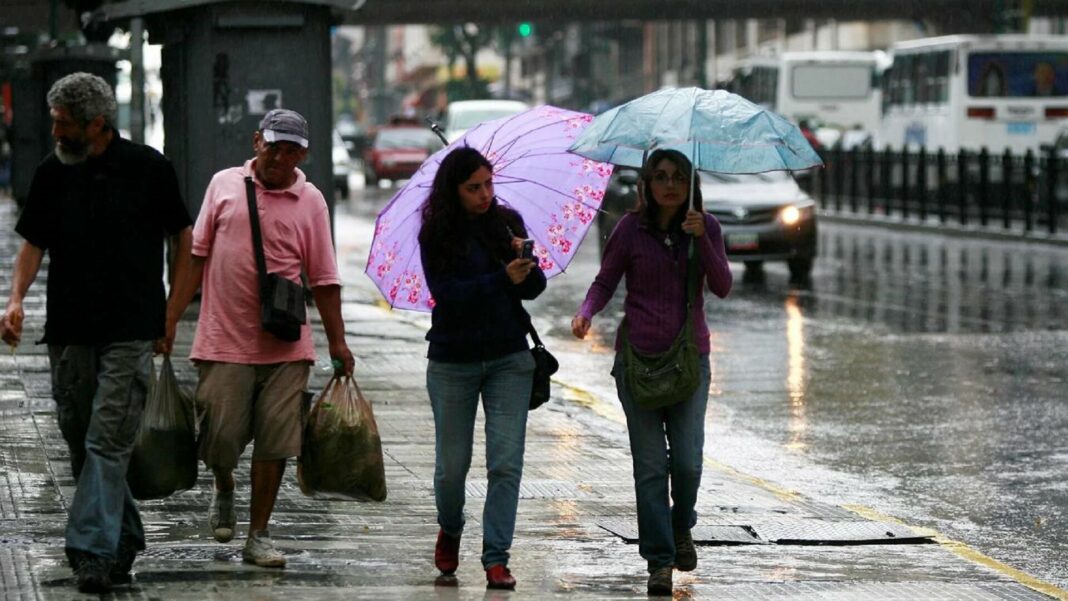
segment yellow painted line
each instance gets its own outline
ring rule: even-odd
[[[596,395],[581,387],[552,378],[552,382],[556,384],[563,389],[563,395],[564,399],[591,410],[596,414],[611,421],[625,425],[625,419],[621,419],[618,413],[610,411],[603,400]]]
[[[735,478],[749,483],[774,494],[781,500],[785,502],[796,502],[802,500],[802,495],[798,492],[783,488],[778,486],[758,477],[741,472],[706,455],[704,458],[705,464],[724,473]]]
[[[1009,566],[970,547],[965,543],[948,538],[936,530],[928,528],[911,526],[896,518],[882,514],[874,509],[858,505],[844,505],[843,508],[853,512],[866,519],[900,524],[910,528],[919,535],[930,537],[941,546],[962,558],[993,570],[1027,587],[1059,600],[1068,601],[1068,591],[1034,577],[1021,570]]]
[[[564,398],[589,409],[598,415],[625,426],[625,418],[620,417],[619,413],[608,410],[603,399],[583,388],[573,384],[554,379],[552,380],[564,389]],[[743,473],[716,460],[705,454],[704,459],[705,464],[736,479],[741,480],[768,491],[774,494],[782,500],[787,502],[800,500],[801,495],[797,492],[779,487],[767,481],[754,476]]]
[[[964,559],[991,569],[1027,587],[1061,601],[1068,601],[1068,592],[1054,585],[1050,584],[983,554],[962,542],[950,539],[933,529],[911,526],[896,518],[882,514],[868,507],[857,505],[843,505],[842,507],[866,519],[899,524],[908,527],[921,536],[929,537],[941,546]],[[787,502],[801,500],[802,496],[798,492],[785,489],[760,478],[741,472],[706,455],[704,458],[705,464],[728,475],[773,493],[782,500]],[[619,414],[608,411],[603,400],[584,388],[553,379],[565,390],[564,398],[590,409],[600,415],[618,423],[625,423],[625,419],[620,419]]]

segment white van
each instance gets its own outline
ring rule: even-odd
[[[451,143],[463,135],[470,128],[480,123],[520,113],[529,109],[529,105],[521,101],[503,100],[468,100],[451,102],[447,105],[444,130],[447,140]]]

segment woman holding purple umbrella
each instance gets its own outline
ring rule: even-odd
[[[643,166],[638,206],[619,221],[604,249],[601,267],[571,325],[573,334],[582,340],[590,330],[592,317],[605,307],[625,274],[624,319],[614,345],[617,353],[613,369],[618,395],[626,415],[632,456],[639,529],[639,553],[647,561],[649,574],[647,590],[650,595],[672,595],[672,570],[690,571],[696,568],[697,558],[690,530],[696,523],[695,505],[702,471],[705,415],[710,380],[709,333],[704,311],[703,286],[698,286],[690,314],[686,312],[688,250],[695,243],[698,272],[710,291],[723,299],[733,285],[718,221],[703,211],[699,186],[692,191],[693,205],[690,209],[691,162],[683,154],[672,150],[655,150]],[[698,350],[697,391],[691,396],[662,408],[648,409],[638,406],[627,385],[624,344],[646,355],[666,352],[683,329],[686,320],[692,320],[692,333]]]
[[[518,257],[527,233],[519,213],[499,205],[493,190],[493,165],[475,149],[463,146],[444,156],[422,211],[423,224],[419,236],[423,268],[434,302],[428,352],[427,386],[435,421],[435,496],[439,527],[434,562],[443,575],[452,575],[458,567],[460,538],[464,527],[465,482],[472,456],[474,426],[480,397],[486,416],[486,455],[488,487],[483,515],[482,562],[490,589],[514,589],[516,583],[507,566],[514,530],[524,455],[526,422],[535,365],[526,340],[526,323],[521,301],[535,298],[546,288],[546,278],[534,260]]]

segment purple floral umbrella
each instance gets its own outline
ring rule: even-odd
[[[537,107],[516,115],[482,123],[448,146],[429,157],[406,185],[400,189],[378,215],[366,272],[393,307],[430,312],[435,304],[426,285],[417,239],[422,223],[421,211],[441,161],[454,148],[468,146],[478,149],[493,165],[495,193],[498,201],[520,213],[535,244],[535,257],[548,278],[565,269],[592,223],[602,201],[613,166],[571,154],[566,151],[592,120],[592,115],[545,105]]]

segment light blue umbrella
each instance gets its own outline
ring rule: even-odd
[[[597,116],[569,149],[573,153],[598,161],[622,166],[641,167],[645,156],[651,150],[662,148],[678,150],[688,157],[699,171],[739,174],[784,170],[802,170],[821,165],[822,161],[797,126],[777,114],[734,94],[721,90],[708,90],[690,87],[664,89],[638,98]]]

